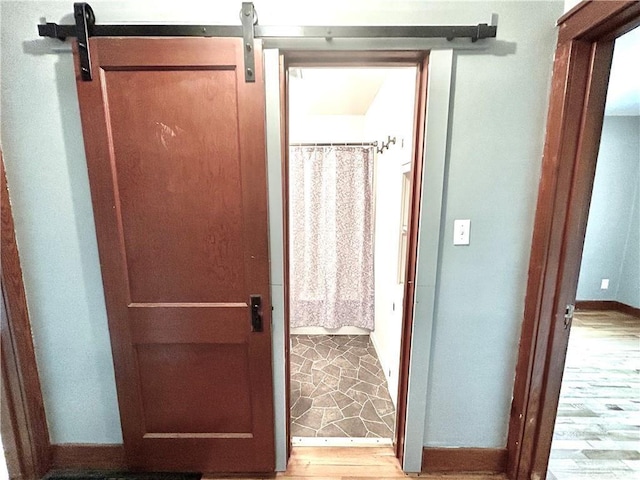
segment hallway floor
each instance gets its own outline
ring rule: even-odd
[[[615,311],[576,311],[571,330],[569,344],[549,466],[548,480],[563,480],[586,479],[600,480],[640,478],[640,319]]]
[[[299,437],[393,438],[395,426],[395,411],[377,355],[368,335],[291,335],[292,346],[291,353],[291,436]]]
[[[505,480],[504,475],[474,474],[412,474],[408,475],[403,473],[391,447],[347,447],[343,448],[325,447],[293,447],[286,472],[279,472],[275,477],[276,479],[305,480],[362,480],[366,479],[385,480],[391,480],[413,478],[436,480]],[[260,476],[241,477],[226,477],[230,480],[258,480],[268,477]],[[225,480],[225,477],[204,475],[202,480]]]

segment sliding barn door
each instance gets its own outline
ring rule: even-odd
[[[244,83],[242,39],[199,38],[91,38],[90,43],[93,81],[82,81],[77,71],[77,85],[114,361],[125,448],[130,467],[149,470],[226,471],[264,472],[274,470],[274,451],[266,181],[262,53],[257,41],[255,83]]]

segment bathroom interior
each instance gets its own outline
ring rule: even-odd
[[[288,71],[288,163],[290,370],[290,410],[292,443],[299,445],[389,444],[394,440],[402,327],[402,316],[407,260],[407,231],[411,190],[416,81],[417,67],[291,67]]]

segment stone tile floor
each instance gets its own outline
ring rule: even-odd
[[[385,378],[375,351],[368,335],[291,335],[291,436],[303,437],[393,438],[395,426],[395,410],[388,392]]]
[[[619,479],[640,479],[640,319],[614,311],[582,311],[576,313],[572,325],[549,466],[548,480],[563,480],[586,479],[600,480]]]

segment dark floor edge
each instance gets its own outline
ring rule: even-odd
[[[185,473],[179,472],[137,472],[104,470],[92,470],[77,469],[73,470],[54,470],[49,472],[42,480],[200,480],[203,474],[190,472]]]
[[[618,301],[610,300],[578,300],[576,303],[576,310],[610,310],[622,312],[640,319],[640,309],[623,303]]]
[[[441,473],[445,472],[468,473],[504,473],[506,470],[507,456],[507,452],[506,448],[501,449],[481,448],[458,448],[424,447],[422,458],[422,473]]]
[[[126,469],[126,464],[124,448],[123,444],[51,444],[51,470],[79,469],[104,469],[115,470]]]
[[[95,474],[108,473],[108,480],[128,480],[127,474],[133,480],[147,480],[151,478],[159,480],[194,480],[201,477],[204,473],[190,472],[128,472],[128,468],[123,444],[51,444],[51,465],[48,473],[44,476],[42,480],[69,480],[73,479],[84,480],[103,479],[90,475]],[[207,478],[222,478],[226,479],[249,476],[262,479],[273,478],[275,474],[270,472],[262,473],[248,472],[244,473],[232,472],[211,473],[206,472]]]

